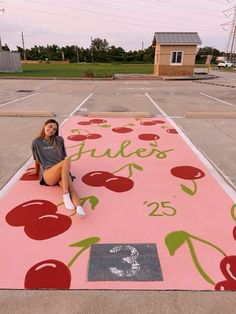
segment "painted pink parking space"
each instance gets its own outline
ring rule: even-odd
[[[76,178],[74,182],[82,200],[87,216],[82,220],[64,208],[59,188],[40,186],[37,180],[19,180],[1,201],[0,237],[1,241],[1,288],[48,288],[48,281],[53,280],[53,288],[76,289],[157,289],[213,290],[220,287],[231,290],[236,286],[235,277],[235,226],[234,203],[169,122],[164,119],[153,119],[113,118],[96,119],[74,116],[65,123],[61,132],[65,140],[68,155],[72,162],[71,171]],[[158,279],[136,279],[142,270],[142,254],[139,250],[139,244],[156,246],[156,256],[160,264],[160,275]],[[94,260],[102,260],[98,268],[99,273],[104,264],[112,279],[94,279],[89,275],[94,263],[91,253],[92,249],[110,244],[114,251],[109,250],[111,256],[117,258],[117,268],[103,260],[109,257],[96,255]],[[123,251],[124,255],[119,255]]]

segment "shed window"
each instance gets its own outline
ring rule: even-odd
[[[171,54],[171,63],[174,64],[181,64],[182,62],[183,56],[183,52],[181,51],[172,51]]]

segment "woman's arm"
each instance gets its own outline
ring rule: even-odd
[[[30,171],[29,174],[30,175],[32,175],[39,174],[40,168],[40,164],[36,159],[35,161],[35,168]]]

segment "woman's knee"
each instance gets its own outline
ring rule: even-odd
[[[64,159],[63,162],[63,167],[70,168],[71,163],[70,159]]]

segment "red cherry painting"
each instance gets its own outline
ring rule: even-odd
[[[67,138],[72,141],[83,141],[87,139],[97,139],[103,137],[99,134],[92,133],[90,134],[85,135],[83,134],[77,134],[68,136]]]
[[[113,177],[113,174],[109,172],[105,171],[94,171],[88,173],[82,177],[82,182],[83,182],[88,185],[91,186],[99,187],[104,186],[104,185],[106,181],[107,180]]]
[[[197,191],[197,185],[195,181],[196,180],[201,178],[205,176],[205,174],[201,169],[191,166],[179,166],[172,168],[170,171],[173,176],[183,179],[187,180],[191,180],[193,184],[193,189],[191,189],[185,185],[181,184],[181,188],[183,191],[191,196],[195,195]]]
[[[156,125],[156,122],[154,121],[147,121],[139,123],[144,126],[151,126]]]
[[[52,259],[48,259],[40,262],[31,267],[26,274],[25,279],[24,285],[26,289],[69,289],[71,282],[71,273],[69,268],[65,264],[60,261]]]
[[[128,191],[133,188],[134,184],[134,182],[129,178],[124,177],[120,176],[114,176],[113,178],[107,179],[104,185],[107,188],[112,191],[117,192],[124,192]]]
[[[103,119],[92,119],[88,121],[91,123],[89,124],[97,124],[106,123],[107,121]]]
[[[90,172],[86,174],[82,177],[82,182],[90,186],[98,187],[102,187],[103,186],[112,191],[117,192],[124,192],[128,191],[132,189],[134,185],[134,181],[129,178],[133,175],[133,170],[135,170],[142,171],[143,169],[141,166],[133,163],[129,163],[129,164],[123,166],[117,170],[112,173],[111,172],[103,171],[96,171]],[[124,170],[125,169],[129,170],[128,171],[128,177],[122,176],[118,176],[114,174]]]
[[[59,235],[63,233],[71,227],[72,222],[71,218],[65,215],[56,213],[57,214],[45,215],[32,219],[31,222],[26,224],[24,228],[24,230],[27,236],[32,239],[37,240],[45,240]]]
[[[80,125],[90,125],[91,124],[90,121],[82,121],[77,123]]]
[[[232,291],[236,291],[236,281],[232,280],[224,280],[226,281],[222,281],[216,284],[215,286],[215,290],[221,290]]]
[[[236,239],[236,227],[234,227],[233,230],[233,237],[235,241]]]
[[[29,168],[22,176],[20,179],[22,181],[30,181],[39,180],[39,175],[37,174],[31,175],[29,174],[31,170],[35,169],[33,168]]]
[[[217,283],[215,287],[215,290],[236,290],[236,256],[227,256],[223,258],[223,259],[220,263],[220,268],[223,275],[225,276],[226,280],[221,282]]]
[[[166,132],[172,134],[178,134],[177,130],[175,129],[167,129]]]
[[[156,124],[164,124],[165,122],[166,121],[160,120],[155,120]]]
[[[85,137],[88,139],[97,139],[103,137],[99,134],[92,133],[90,134],[89,134]]]
[[[205,176],[204,172],[200,169],[192,166],[178,166],[171,169],[171,174],[174,176],[187,180],[192,180],[199,179]]]
[[[40,200],[35,199],[37,200],[31,200],[23,203],[13,208],[6,216],[6,220],[9,225],[14,226],[23,226],[28,223],[30,224],[33,219],[41,216],[46,215],[55,214],[57,211],[57,206],[51,202],[46,200]]]
[[[6,220],[9,225],[17,227],[18,226],[24,226],[24,230],[27,236],[35,240],[43,240],[51,238],[63,233],[71,227],[72,221],[70,217],[57,213],[57,206],[49,201],[43,200],[32,200],[21,204],[12,209],[6,216]]]
[[[149,141],[153,140],[157,140],[161,138],[156,134],[146,133],[144,134],[140,134],[138,137],[139,139]]]
[[[128,133],[133,131],[133,129],[126,127],[115,127],[117,128],[113,128],[112,131],[116,133]]]
[[[70,140],[73,141],[83,141],[88,137],[86,135],[80,134],[74,134],[76,135],[71,135],[66,138]]]
[[[236,280],[236,256],[232,255],[233,256],[227,256],[222,259],[220,263],[220,268],[222,273],[225,277],[227,279],[232,280]]]

